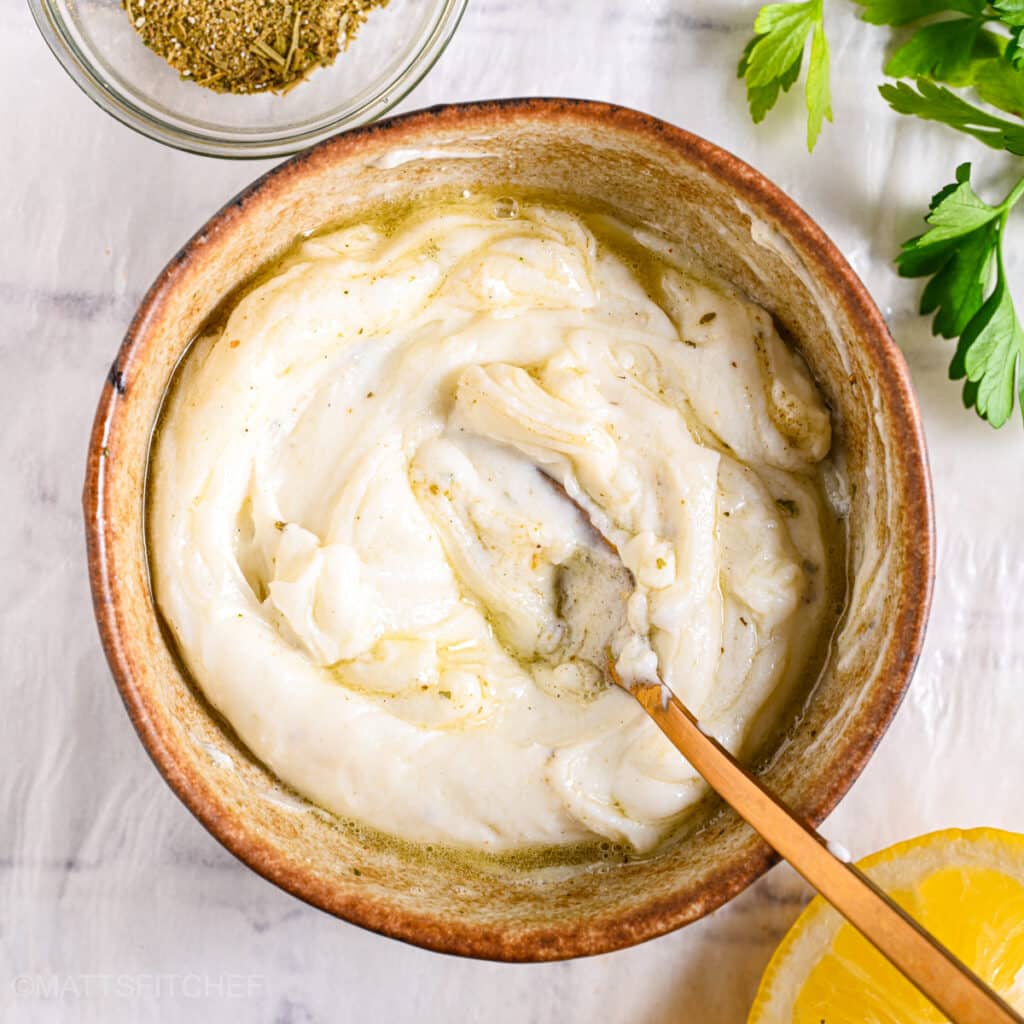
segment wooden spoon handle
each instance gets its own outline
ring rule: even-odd
[[[857,868],[834,855],[818,832],[799,820],[738,763],[716,740],[702,732],[692,713],[661,684],[639,685],[630,691],[667,736],[711,787],[927,997],[956,1024],[1024,1024],[1021,1017],[955,956],[909,916]]]

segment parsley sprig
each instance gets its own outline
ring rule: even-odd
[[[811,39],[805,93],[805,100],[808,113],[807,132],[808,151],[813,150],[825,119],[832,121],[828,46],[823,17],[823,0],[806,0],[806,2],[774,3],[762,7],[755,20],[753,37],[746,46],[738,66],[738,77],[745,79],[750,113],[755,123],[760,123],[778,100],[780,92],[787,92],[798,80],[809,35]]]
[[[1024,413],[1024,331],[1016,313],[1004,265],[1003,248],[1009,214],[1024,192],[1024,177],[998,205],[989,205],[977,195],[970,182],[970,164],[957,168],[956,180],[933,197],[927,216],[928,230],[904,244],[896,263],[902,276],[929,278],[921,297],[921,313],[934,313],[933,333],[959,342],[950,367],[951,379],[964,380],[963,401],[996,428],[1011,416],[1017,392]],[[1024,157],[1024,0],[856,0],[865,22],[912,30],[884,66],[885,73],[897,81],[880,85],[881,96],[899,113],[945,124],[992,148]],[[738,71],[746,80],[751,115],[757,123],[798,79],[808,35],[813,33],[807,83],[808,149],[813,149],[825,116],[832,120],[828,97],[828,46],[825,38],[822,0],[774,4],[762,8],[755,23],[755,35],[744,52]],[[824,102],[817,98],[824,81]]]
[[[922,294],[920,313],[934,313],[933,333],[948,338],[960,338],[950,369],[951,380],[964,379],[963,396],[965,407],[973,408],[994,427],[1002,426],[1013,411],[1015,391],[1019,385],[1021,406],[1024,411],[1024,371],[1019,367],[1024,356],[1024,331],[1016,314],[1004,266],[1002,245],[1009,213],[1024,193],[1024,178],[997,206],[989,205],[977,195],[970,182],[971,165],[965,162],[956,170],[956,180],[934,196],[926,219],[929,230],[905,242],[896,264],[904,277],[931,277]]]

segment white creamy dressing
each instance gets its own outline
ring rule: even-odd
[[[362,223],[308,240],[191,349],[168,401],[151,468],[150,538],[156,596],[191,673],[253,752],[290,786],[332,811],[409,840],[499,851],[602,837],[648,850],[704,792],[704,784],[636,704],[573,646],[560,611],[566,567],[604,533],[634,577],[626,611],[631,638],[619,651],[619,670],[634,679],[660,675],[720,741],[738,751],[769,696],[804,673],[826,625],[830,574],[819,466],[831,447],[829,413],[801,361],[779,338],[769,315],[722,284],[698,280],[666,239],[603,217],[479,198],[412,213],[393,231]]]

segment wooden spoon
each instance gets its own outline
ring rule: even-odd
[[[633,589],[633,579],[608,542],[583,549],[563,567],[559,581],[560,611],[571,635],[571,647],[577,655],[603,666],[608,679],[631,694],[709,785],[893,964],[916,988],[956,1024],[1024,1024],[1021,1017],[954,955],[844,857],[837,857],[822,836],[771,794],[712,737],[703,731],[695,717],[658,677],[628,685],[620,678],[610,649],[626,623],[625,601]]]

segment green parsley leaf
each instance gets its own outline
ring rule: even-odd
[[[1022,45],[1022,34],[1024,34],[1024,0],[997,0],[992,5],[1000,21],[1010,29],[1010,39],[1005,52],[1006,58],[1013,67],[1019,69],[1024,68],[1024,45]]]
[[[774,3],[761,7],[754,24],[755,35],[747,45],[738,64],[738,76],[746,80],[748,103],[752,119],[758,124],[777,102],[780,92],[789,91],[799,76],[807,41],[811,37],[809,63],[805,97],[808,113],[808,150],[814,149],[824,119],[832,119],[828,66],[829,56],[823,21],[823,0],[805,0],[805,2]]]
[[[972,83],[979,97],[985,102],[1019,118],[1024,118],[1024,73],[1015,69],[1008,59],[994,59],[977,62],[972,71]]]
[[[1016,314],[1005,276],[1000,266],[1000,275],[995,290],[961,336],[957,352],[950,369],[951,380],[966,378],[963,394],[967,408],[973,405],[980,416],[997,428],[1006,422],[1013,410],[1015,386],[1019,373],[1019,364],[1024,355],[1024,332]],[[1021,375],[1020,402],[1024,410],[1024,375]]]
[[[951,246],[949,255],[943,266],[926,286],[921,297],[920,312],[925,315],[935,312],[932,332],[947,339],[960,336],[983,303],[984,293],[990,281],[993,256],[998,240],[998,224],[992,221],[966,236],[959,245]]]
[[[759,124],[776,103],[780,91],[788,92],[799,76],[802,60],[802,54],[785,74],[763,86],[752,86],[748,81],[747,88],[748,102],[752,119],[755,124]],[[738,68],[738,77],[742,78],[746,76],[749,60],[749,54],[758,41],[758,37],[753,37],[745,49]]]
[[[1024,177],[1001,203],[992,207],[977,195],[970,183],[970,164],[958,167],[955,182],[936,193],[927,216],[928,231],[905,242],[897,261],[900,274],[907,277],[930,277],[921,298],[921,313],[935,312],[933,332],[945,337],[960,337],[950,368],[951,379],[965,379],[963,401],[996,428],[1004,424],[1013,410],[1015,383],[1020,382],[1022,412],[1024,408],[1024,371],[1019,368],[1024,356],[1024,329],[1017,318],[1002,260],[1002,240],[1009,212],[1024,192]],[[985,296],[995,272],[995,283],[989,296]]]
[[[750,52],[746,77],[752,86],[763,86],[785,74],[802,55],[808,35],[817,20],[821,18],[821,0],[806,0],[808,2],[772,4],[763,7],[758,13],[754,26],[756,41]]]
[[[959,80],[966,74],[975,55],[975,49],[983,22],[975,18],[960,18],[926,26],[918,30],[907,43],[898,49],[885,67],[885,73],[895,78],[912,77],[932,77],[944,81]]]
[[[1014,27],[1011,31],[1010,39],[1005,52],[1006,58],[1014,68],[1019,70],[1024,68],[1024,44],[1022,44],[1022,35],[1024,35],[1024,27]]]
[[[829,75],[829,58],[828,45],[823,23],[819,21],[814,27],[810,55],[808,74],[805,91],[808,114],[808,123],[807,146],[809,152],[814,150],[824,119],[832,121],[831,97]]]
[[[989,205],[976,194],[970,183],[971,164],[965,162],[957,168],[955,185],[947,186],[933,197],[927,221],[932,227],[916,240],[919,248],[956,240],[984,225],[1000,214],[1000,209]]]
[[[980,14],[986,5],[986,0],[855,0],[866,9],[861,16],[864,21],[876,25],[903,25],[928,16],[945,12],[957,12],[969,14]]]
[[[1016,27],[1024,27],[1024,0],[994,0],[992,6],[996,11],[1000,21],[1007,26]]]
[[[879,86],[879,91],[893,109],[897,112],[943,123],[972,136],[991,148],[1004,149],[1017,155],[1024,155],[1024,124],[1018,125],[995,116],[965,101],[944,87],[939,86],[925,78],[920,78],[915,81],[917,91],[907,82]]]
[[[957,169],[956,182],[945,187],[932,199],[929,231],[906,242],[897,260],[898,272],[905,277],[933,276],[922,294],[920,310],[922,314],[936,313],[932,332],[948,338],[958,337],[981,307],[989,280],[994,252],[998,210],[988,206],[973,191],[969,183],[970,164],[963,164]]]

